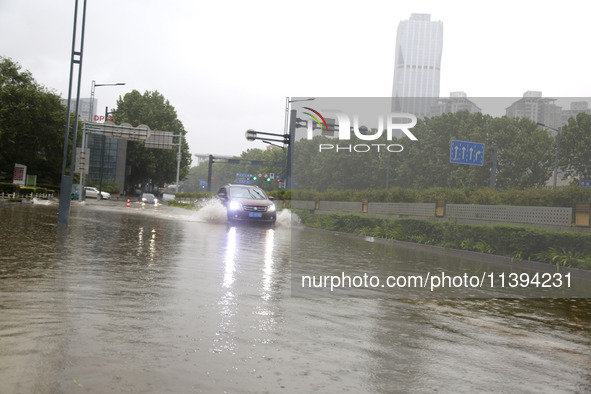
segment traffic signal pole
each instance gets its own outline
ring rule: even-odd
[[[289,129],[287,134],[270,133],[257,131],[250,129],[246,131],[245,136],[248,141],[263,140],[263,142],[269,143],[269,141],[280,142],[287,146],[288,151],[287,156],[287,173],[285,178],[286,182],[286,189],[291,189],[292,183],[292,166],[295,135],[297,116],[297,110],[290,110]],[[283,139],[273,139],[266,137],[259,137],[259,135],[279,137]]]
[[[214,159],[213,155],[210,154],[209,156],[208,173],[207,188],[208,192],[211,192],[211,188],[212,172],[212,165],[214,161]]]
[[[287,166],[286,189],[291,190],[292,188],[292,174],[293,168],[292,166],[294,149],[295,135],[297,116],[297,111],[293,109],[290,112],[289,126],[288,137],[288,145]]]

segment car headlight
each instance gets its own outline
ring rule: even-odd
[[[146,198],[142,198],[143,203],[144,202],[148,200]]]
[[[231,210],[241,210],[242,208],[241,204],[237,202],[233,201],[231,203],[230,201],[229,208]]]
[[[271,204],[270,206],[269,204],[268,211],[269,212],[274,212],[276,209],[275,204]]]

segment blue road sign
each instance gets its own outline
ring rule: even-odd
[[[450,153],[450,163],[474,165],[483,166],[484,162],[484,155],[485,143],[466,142],[466,141],[451,140]]]
[[[580,180],[580,186],[583,187],[591,187],[591,180]]]
[[[240,184],[251,184],[253,183],[252,179],[253,175],[248,173],[236,173],[236,176],[235,183]]]
[[[207,186],[207,181],[202,179],[200,179],[200,186],[203,187]]]

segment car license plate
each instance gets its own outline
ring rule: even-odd
[[[250,212],[249,215],[249,217],[260,218],[262,218],[262,213],[260,212]]]

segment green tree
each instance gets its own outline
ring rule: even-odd
[[[284,166],[285,161],[283,155],[288,153],[282,149],[276,148],[269,149],[249,149],[241,154],[241,159],[248,161],[257,161],[261,163],[249,164],[241,167],[245,169],[245,172],[256,175],[260,174],[275,174],[275,178],[284,179],[286,175],[286,169]],[[265,179],[258,179],[254,183],[260,187],[267,191],[279,189],[278,183],[276,179],[272,179],[268,181]]]
[[[37,183],[41,185],[59,186],[63,154],[63,144],[65,129],[66,109],[60,102],[59,96],[40,85],[36,83],[30,71],[20,71],[21,67],[9,58],[0,57],[0,176],[5,177],[11,182],[14,163],[27,165],[27,172],[38,176]]]
[[[188,174],[191,162],[191,157],[185,137],[186,132],[181,121],[177,117],[176,109],[157,91],[151,92],[147,91],[142,95],[136,89],[117,100],[116,119],[122,123],[128,123],[135,127],[141,124],[145,124],[152,130],[167,131],[176,134],[182,134],[180,175],[180,179],[184,179]],[[127,152],[127,165],[130,172],[126,179],[126,190],[132,190],[138,185],[150,185],[154,187],[160,187],[165,183],[176,182],[177,158],[177,147],[170,149],[162,149],[146,148],[142,142],[129,142]],[[177,143],[176,139],[172,142]]]
[[[485,156],[490,158],[490,148],[487,143],[486,139],[491,117],[480,113],[471,114],[466,111],[461,112],[445,114],[419,121],[413,129],[413,134],[417,135],[418,141],[412,141],[404,140],[400,142],[405,148],[398,158],[400,163],[397,186],[417,188],[440,187],[453,187],[457,188],[470,187],[480,187],[488,185],[490,166],[477,166],[453,164],[449,162],[451,140],[459,140],[485,143],[486,147]]]
[[[260,149],[254,148],[243,152],[239,157],[235,157],[233,163],[221,160],[212,165],[212,191],[216,191],[218,187],[224,184],[235,182],[237,173],[247,173],[255,175],[262,174],[263,176],[252,182],[265,190],[274,190],[278,188],[277,180],[268,181],[264,179],[264,174],[268,175],[272,173],[278,176],[283,176],[283,150],[278,148],[270,149]]]
[[[552,138],[544,131],[539,129],[534,122],[526,119],[494,118],[489,115],[462,111],[419,120],[413,130],[419,141],[412,141],[404,137],[400,140],[387,141],[385,133],[379,138],[370,142],[375,148],[367,152],[349,152],[348,143],[324,136],[316,136],[311,140],[301,139],[295,143],[294,171],[293,177],[299,188],[320,191],[331,189],[344,190],[380,189],[385,187],[387,178],[388,187],[423,188],[438,187],[467,188],[485,187],[489,185],[492,154],[492,148],[496,143],[498,150],[497,186],[502,189],[541,186],[546,182],[551,173],[553,158]],[[485,143],[485,166],[451,164],[449,160],[451,139]],[[319,144],[340,145],[346,149],[319,151]],[[389,152],[383,147],[391,144],[400,144],[405,148],[400,152]],[[376,145],[383,145],[378,153]]]
[[[383,188],[385,184],[385,174],[387,159],[387,155],[396,155],[396,153],[389,153],[382,147],[379,152],[375,149],[365,152],[355,152],[353,147],[349,148],[350,143],[340,142],[333,138],[320,135],[310,140],[302,139],[296,142],[294,150],[293,181],[298,183],[297,188],[321,191],[331,189],[344,190],[342,189],[359,190],[370,188]],[[371,144],[386,144],[385,136],[371,142]],[[319,148],[320,144],[333,145],[332,149],[325,149],[320,153]]]
[[[545,131],[540,129],[530,120],[504,117],[496,118],[478,113],[471,114],[465,111],[429,118],[419,122],[413,131],[420,141],[405,143],[405,151],[399,156],[400,164],[397,186],[418,188],[439,187],[463,188],[468,187],[484,187],[489,185],[493,145],[498,147],[497,187],[501,189],[516,188],[520,189],[544,185],[550,176],[552,167],[552,139]],[[451,139],[485,143],[485,166],[474,166],[449,163],[449,153]]]
[[[201,180],[207,180],[208,176],[208,163],[209,162],[205,161],[196,166],[190,168],[188,174],[185,178],[181,183],[181,189],[185,192],[192,193],[199,192],[203,192],[207,191],[207,187],[203,187],[199,184]]]
[[[211,189],[214,193],[222,185],[236,182],[236,173],[246,173],[255,175],[260,179],[254,180],[253,178],[253,183],[267,191],[276,190],[280,187],[277,178],[284,179],[285,175],[285,170],[284,165],[286,152],[279,148],[267,149],[264,150],[255,148],[242,152],[241,155],[230,158],[232,160],[217,158],[212,167],[212,182]],[[204,161],[197,166],[190,169],[188,177],[182,184],[184,190],[190,192],[205,191],[208,189],[199,186],[201,180],[208,180],[209,161]],[[268,181],[262,177],[258,177],[258,173],[265,174],[275,174],[275,179]]]
[[[497,185],[498,189],[523,189],[531,187],[543,187],[551,176],[554,160],[554,148],[553,139],[546,130],[540,129],[535,122],[525,118],[515,118],[499,117],[491,120],[489,143],[498,145],[498,164]]]
[[[569,119],[567,125],[563,127],[560,138],[559,158],[560,168],[564,171],[566,175],[575,176],[579,176],[583,179],[591,179],[591,114],[580,113],[575,117]]]

